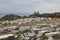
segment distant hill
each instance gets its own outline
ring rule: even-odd
[[[4,13],[0,13],[0,18],[4,17],[6,15],[10,14],[14,14],[20,16],[28,16],[32,14],[32,13],[21,12],[17,12],[11,13],[8,12]]]
[[[5,16],[1,18],[0,17],[0,21],[8,20],[12,20],[21,18],[22,17],[14,14],[9,14]]]
[[[48,18],[48,17],[51,17],[51,18],[60,18],[60,12],[54,12],[54,13],[44,13],[44,14],[40,14],[39,11],[35,12],[33,14],[30,15],[30,14],[28,15],[28,13],[26,13],[26,14],[22,13],[22,14],[18,13],[16,14],[15,12],[14,14],[9,14],[4,16],[4,17],[0,18],[0,21],[4,21],[4,20],[15,20],[15,19],[19,19],[19,18],[30,18],[30,17],[47,17]],[[24,15],[23,17],[22,15]],[[2,16],[2,14],[1,15]],[[26,15],[27,14],[27,15]],[[21,16],[20,15],[21,15]],[[27,16],[28,15],[28,16]]]

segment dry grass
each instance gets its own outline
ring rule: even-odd
[[[51,20],[43,20],[39,22],[32,22],[24,24],[19,25],[15,24],[13,25],[21,27],[27,26],[30,26],[38,24],[48,23],[46,24],[55,23],[60,23],[60,19],[53,19]],[[9,27],[9,25],[1,25],[0,28],[7,27]]]

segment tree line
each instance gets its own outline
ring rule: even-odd
[[[37,12],[35,12],[31,15],[29,16],[33,16],[42,17],[47,17],[56,18],[60,18],[60,12],[48,13],[42,13],[44,14],[40,13],[39,12],[38,10]]]
[[[38,11],[35,11],[34,13],[28,16],[20,16],[13,14],[9,14],[1,18],[0,17],[0,21],[7,20],[13,20],[21,18],[26,18],[37,17],[45,17],[49,18],[47,17],[56,18],[60,18],[60,12],[48,13],[43,13],[43,14]]]

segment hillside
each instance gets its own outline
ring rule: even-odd
[[[21,18],[22,17],[14,14],[9,14],[5,16],[1,18],[0,17],[0,21],[7,20],[12,20]]]
[[[26,16],[20,16],[13,14],[9,14],[1,18],[0,17],[0,21],[8,20],[12,20],[21,18],[25,18],[29,17],[27,18],[36,17],[47,17],[56,18],[60,18],[60,12],[50,13],[48,13],[40,14],[38,10],[36,13],[35,11],[32,15]]]

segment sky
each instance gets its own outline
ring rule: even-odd
[[[60,0],[0,0],[0,14],[5,13],[29,13],[30,14],[34,12],[35,11],[39,11],[41,13],[45,13],[56,12],[60,12]]]

